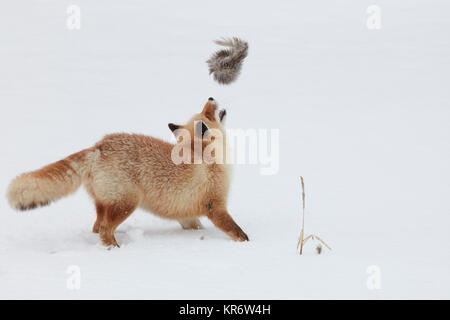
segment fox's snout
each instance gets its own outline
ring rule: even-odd
[[[222,109],[217,110],[218,114],[218,118],[219,122],[223,122],[222,121],[226,115],[226,111],[224,108]],[[214,98],[213,97],[209,97],[208,100],[208,102],[213,104],[216,105],[216,109],[217,108],[217,104]]]

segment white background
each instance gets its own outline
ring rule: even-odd
[[[235,167],[229,206],[231,214],[252,239],[247,243],[235,243],[204,219],[205,231],[183,231],[176,222],[162,220],[139,210],[120,227],[116,237],[122,248],[108,251],[101,246],[97,235],[90,233],[95,217],[94,207],[84,190],[51,206],[23,213],[10,209],[4,196],[0,203],[0,298],[181,298],[185,299],[240,298],[294,299],[303,298],[450,298],[450,216],[450,92],[450,26],[448,1],[257,1],[251,2],[235,1],[15,1],[4,3],[0,11],[0,94],[1,194],[5,194],[9,182],[20,172],[33,170],[94,144],[105,134],[115,132],[137,132],[170,140],[169,122],[183,122],[201,109],[208,96],[213,96],[228,110],[228,128],[280,129],[280,171],[274,176],[260,176],[258,166],[242,165]],[[221,87],[209,77],[205,61],[217,47],[212,41],[222,36],[238,36],[249,41],[249,54],[237,83]],[[306,232],[320,234],[334,249],[317,256],[311,242],[300,257],[295,249],[300,227],[300,175],[304,175],[307,191]],[[66,29],[66,9],[71,3],[81,7],[81,31]],[[368,30],[366,8],[374,3],[382,9],[381,30]],[[67,290],[68,265],[81,267],[81,290]],[[381,289],[368,290],[366,269],[373,264],[380,268]]]

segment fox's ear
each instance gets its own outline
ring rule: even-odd
[[[200,120],[201,121],[196,121],[195,126],[195,135],[198,137],[202,138],[208,129],[208,128],[204,122]]]
[[[174,123],[169,123],[168,125],[169,129],[173,132],[181,127],[179,126],[181,125],[172,124]]]

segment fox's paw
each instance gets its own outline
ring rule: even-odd
[[[119,244],[117,243],[115,239],[111,241],[104,241],[102,240],[103,245],[108,249],[106,250],[110,250],[114,248],[120,248]]]
[[[179,222],[183,229],[187,230],[191,229],[194,230],[198,230],[203,229],[203,227],[199,219],[195,218],[193,219],[180,219]]]
[[[104,227],[100,226],[99,235],[100,233],[100,238],[104,246],[109,247],[116,247],[120,248],[114,236],[110,231],[106,231]]]
[[[107,245],[109,246],[105,246],[105,247],[107,251],[116,250],[120,249],[120,246],[118,245]]]
[[[235,230],[231,236],[231,238],[235,241],[243,242],[245,241],[249,241],[247,234],[240,229],[239,230]]]

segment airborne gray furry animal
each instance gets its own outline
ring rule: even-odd
[[[246,57],[248,53],[248,43],[236,37],[229,39],[223,39],[214,41],[216,44],[228,47],[227,49],[223,49],[215,52],[207,62],[209,67],[209,73],[213,75],[214,79],[221,84],[229,84],[237,79],[240,73],[243,61]]]

